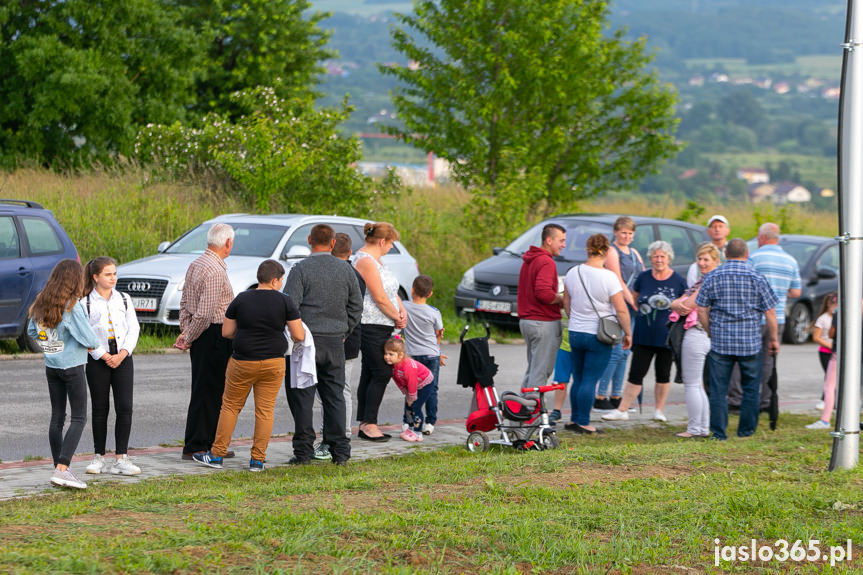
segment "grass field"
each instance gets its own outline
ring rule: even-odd
[[[172,239],[214,215],[246,211],[234,200],[193,187],[151,181],[147,172],[131,169],[124,172],[96,172],[73,175],[56,174],[40,170],[22,170],[11,173],[0,173],[0,185],[5,197],[34,200],[52,210],[77,246],[82,262],[100,255],[110,255],[122,263],[153,254],[161,241]],[[464,207],[470,200],[469,194],[457,185],[404,191],[399,197],[378,203],[371,214],[345,214],[393,222],[402,235],[402,241],[417,260],[422,271],[435,279],[435,293],[430,302],[442,311],[447,335],[454,339],[465,322],[455,315],[452,303],[455,289],[465,270],[490,255],[491,251],[478,251],[469,239],[477,224],[464,216]],[[766,205],[701,205],[703,215],[695,220],[702,224],[711,213],[724,213],[732,223],[732,235],[747,238],[754,236],[759,224],[765,221],[777,221],[786,233],[809,233],[834,236],[837,232],[836,215],[797,207],[782,208]],[[578,211],[657,216],[675,219],[680,218],[686,207],[670,198],[632,194],[612,194],[605,197],[579,203]],[[174,338],[164,331],[147,328],[138,351],[151,351],[163,348]],[[493,244],[504,246],[542,217],[537,214]],[[14,341],[0,340],[0,353],[14,353],[18,350]],[[493,336],[501,341],[520,336],[516,333],[496,330]],[[800,170],[805,168],[801,157]],[[750,156],[748,162],[757,161]]]
[[[744,58],[710,58],[686,59],[687,67],[701,69],[705,68],[711,69],[718,65],[723,66],[728,73],[734,76],[758,76],[781,75],[808,76],[838,82],[840,76],[842,61],[842,53],[837,44],[836,54],[810,55],[797,57],[795,62],[757,65],[749,65]]]
[[[438,451],[350,464],[344,471],[329,465],[269,469],[261,474],[230,472],[149,480],[137,485],[95,484],[83,493],[62,492],[32,499],[0,502],[0,573],[343,573],[428,574],[471,573],[516,574],[632,573],[637,574],[708,573],[859,573],[863,568],[863,495],[863,471],[828,472],[830,436],[802,429],[808,417],[783,415],[777,432],[760,429],[753,438],[723,442],[674,439],[671,426],[633,428],[588,438],[561,431],[561,450],[521,453],[509,449],[473,455],[460,446]],[[829,566],[825,561],[714,562],[717,538],[721,545],[749,545],[752,539],[779,552],[779,539],[807,544],[816,538],[822,550],[852,541],[852,561]]]

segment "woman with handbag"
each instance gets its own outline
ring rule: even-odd
[[[700,274],[699,278],[684,294],[671,303],[670,321],[675,322],[681,318],[685,318],[683,325],[684,333],[681,351],[681,368],[687,409],[688,423],[686,431],[676,433],[677,438],[709,437],[709,402],[704,387],[703,379],[704,365],[710,349],[710,338],[698,320],[695,299],[700,289],[704,276],[718,267],[720,260],[719,248],[708,241],[699,247],[696,254],[696,261]]]
[[[686,288],[686,280],[671,268],[674,253],[669,243],[659,240],[650,244],[647,254],[652,266],[637,277],[631,289],[638,308],[635,324],[632,351],[633,357],[628,380],[619,406],[602,416],[603,420],[616,421],[629,419],[628,408],[641,391],[643,379],[656,356],[655,370],[656,376],[655,398],[656,406],[653,418],[658,421],[668,421],[662,411],[669,391],[672,354],[666,343],[668,332],[667,325],[671,302],[681,296]]]
[[[569,270],[564,281],[564,309],[568,310],[569,322],[569,336],[573,381],[570,389],[571,421],[564,429],[588,435],[602,432],[590,425],[590,413],[593,403],[595,382],[602,373],[611,355],[613,344],[621,341],[624,350],[631,346],[630,320],[621,285],[616,275],[603,267],[609,248],[608,238],[602,234],[594,234],[587,239],[586,248],[588,258],[586,262]]]

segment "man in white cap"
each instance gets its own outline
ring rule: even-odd
[[[712,243],[719,249],[720,255],[720,265],[725,263],[726,259],[725,253],[725,249],[730,231],[728,220],[722,215],[717,214],[710,217],[707,223],[707,233],[710,238]],[[691,286],[699,279],[701,275],[696,261],[690,267],[687,273],[687,285]]]

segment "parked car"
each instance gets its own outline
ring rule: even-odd
[[[188,231],[172,243],[164,242],[157,248],[158,254],[121,265],[118,269],[117,289],[130,294],[140,322],[179,325],[179,310],[185,274],[190,263],[206,250],[206,233],[214,223],[228,223],[235,229],[234,247],[226,262],[228,276],[235,294],[245,290],[257,283],[256,274],[259,264],[266,259],[279,259],[288,270],[298,261],[310,254],[307,239],[312,226],[322,223],[330,224],[335,231],[347,233],[352,239],[352,246],[355,251],[364,245],[363,226],[367,220],[345,217],[292,214],[276,215],[231,214],[213,218]],[[407,300],[413,280],[419,273],[417,262],[400,242],[395,242],[391,251],[382,258],[398,279],[402,298]]]
[[[824,297],[829,293],[838,291],[839,258],[839,244],[834,238],[828,237],[804,235],[781,235],[779,245],[797,260],[800,272],[802,295],[798,298],[788,300],[786,304],[786,319],[783,337],[784,342],[798,344],[806,342],[810,336],[809,328],[822,305]],[[757,237],[747,242],[751,253],[758,248]]]
[[[613,240],[613,224],[620,215],[606,214],[572,214],[552,217],[532,227],[505,248],[494,248],[494,255],[467,270],[456,290],[455,301],[456,312],[494,323],[513,326],[518,322],[517,298],[518,280],[523,254],[532,245],[541,246],[541,230],[547,223],[558,223],[566,229],[566,247],[556,262],[560,281],[572,266],[586,261],[585,243],[588,237],[596,233],[603,233]],[[697,245],[709,239],[703,226],[660,218],[642,217],[632,217],[636,224],[636,231],[632,245],[646,259],[646,249],[655,240],[665,240],[671,245],[675,253],[673,268],[685,278],[689,265],[694,262]]]
[[[35,202],[23,200],[0,199],[0,337],[5,339],[16,338],[23,351],[42,351],[37,343],[28,336],[26,331],[29,308],[36,296],[43,288],[53,268],[60,260],[68,258],[79,260],[77,251],[71,240],[50,211]]]

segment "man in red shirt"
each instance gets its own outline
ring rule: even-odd
[[[528,364],[522,385],[527,388],[546,384],[553,370],[557,351],[561,343],[562,330],[561,317],[562,294],[559,293],[557,268],[553,258],[559,255],[565,246],[566,235],[563,227],[554,223],[544,226],[541,237],[542,247],[531,246],[524,254],[519,277],[517,303],[520,331],[526,343]]]

